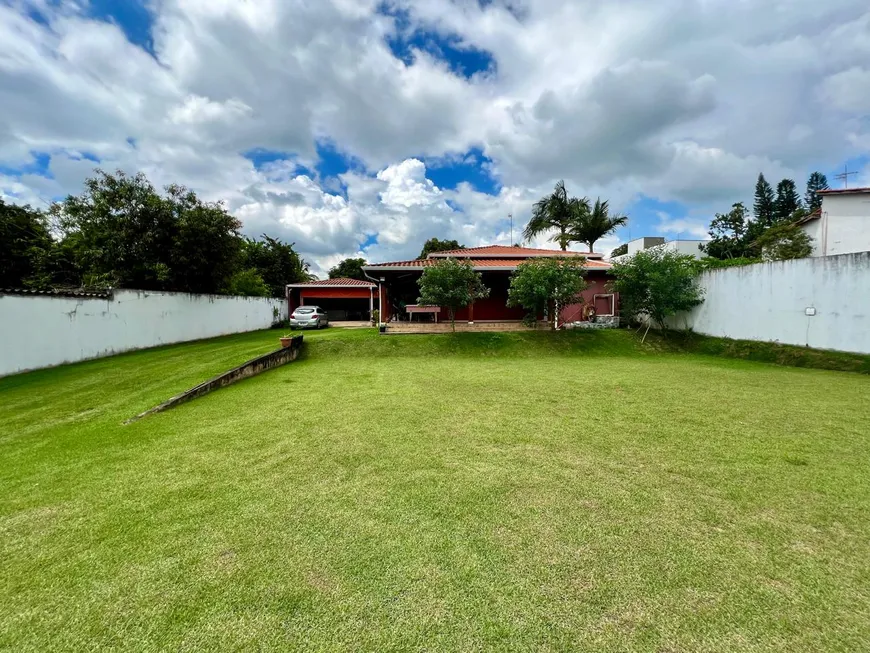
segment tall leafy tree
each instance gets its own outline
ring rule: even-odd
[[[302,260],[298,253],[294,249],[294,244],[285,243],[280,240],[263,234],[260,240],[244,239],[242,243],[241,256],[241,267],[246,268],[252,268],[260,275],[269,291],[270,296],[281,297],[285,294],[286,284],[303,282],[309,280],[308,264]]]
[[[426,241],[418,258],[423,259],[427,258],[429,254],[437,252],[450,251],[465,248],[456,240],[441,240],[437,238],[431,238]]]
[[[231,278],[239,268],[239,257],[241,249],[240,222],[226,211],[222,204],[203,202],[191,191],[181,186],[172,185],[167,188],[168,197],[166,201],[171,208],[175,218],[172,240],[171,277],[174,289],[195,293],[219,293],[226,290]]]
[[[774,191],[769,182],[765,179],[764,175],[760,173],[755,187],[754,211],[755,221],[765,228],[769,227],[775,221],[776,207]]]
[[[775,202],[775,211],[774,213],[776,221],[785,221],[789,220],[793,213],[802,206],[802,202],[794,181],[790,179],[782,179],[777,186]]]
[[[544,197],[534,204],[531,218],[523,232],[524,239],[531,240],[539,235],[553,231],[558,232],[550,239],[558,244],[564,252],[572,240],[570,232],[579,215],[589,208],[589,202],[587,198],[578,199],[569,197],[564,181],[559,181],[551,194]]]
[[[143,174],[128,176],[122,171],[112,174],[97,169],[96,175],[85,182],[85,190],[80,196],[69,196],[63,202],[53,205],[50,212],[54,218],[63,238],[73,244],[77,267],[82,270],[85,284],[90,279],[99,279],[103,284],[145,289],[167,289],[171,284],[170,266],[172,262],[173,248],[174,217],[171,205],[161,197]]]
[[[348,258],[343,260],[329,270],[329,279],[342,278],[346,278],[364,280],[368,280],[361,267],[366,265],[366,259],[362,258]]]
[[[531,259],[518,266],[511,279],[507,302],[509,306],[520,306],[528,311],[527,320],[536,322],[537,316],[547,310],[552,318],[553,328],[557,328],[558,314],[562,307],[578,301],[583,290],[588,287],[584,279],[584,259],[580,257],[565,258],[545,258]]]
[[[753,253],[753,247],[750,242],[750,224],[748,220],[746,207],[741,203],[735,203],[727,214],[717,214],[711,223],[709,233],[712,239],[704,245],[705,252],[713,258],[724,259],[751,257]]]
[[[447,308],[453,330],[455,331],[455,313],[458,309],[468,305],[475,301],[489,296],[490,289],[483,284],[481,274],[475,271],[471,262],[467,260],[459,260],[452,258],[446,258],[426,268],[418,281],[420,291],[419,304],[438,306]]]
[[[42,213],[27,206],[19,206],[6,203],[0,198],[0,287],[22,287],[30,284],[40,271],[40,262],[48,256],[53,246],[53,242],[49,232],[46,218]]]
[[[817,171],[810,174],[808,179],[805,198],[806,205],[811,213],[821,208],[822,202],[822,198],[817,192],[830,188],[826,177],[823,173]]]
[[[244,240],[239,233],[241,223],[226,211],[221,203],[204,202],[183,186],[169,185],[161,195],[142,173],[131,176],[120,171],[113,174],[97,170],[95,176],[87,180],[83,194],[68,197],[50,208],[52,226],[27,207],[8,207],[0,201],[0,237],[13,230],[18,237],[2,237],[0,267],[6,278],[17,277],[16,285],[22,283],[42,287],[53,285],[92,286],[112,286],[153,290],[176,290],[199,293],[252,292],[283,296],[285,284],[309,279],[308,267],[291,246],[266,235],[259,241]],[[12,247],[25,250],[27,272],[5,270],[22,264],[22,258]],[[24,218],[29,227],[16,223]],[[58,234],[57,241],[48,234]]]
[[[574,219],[570,227],[568,235],[570,241],[583,243],[587,245],[591,254],[594,250],[594,243],[611,233],[628,222],[628,216],[619,214],[611,214],[608,201],[603,201],[598,197],[591,208],[582,200],[573,200],[572,209]]]
[[[663,329],[667,328],[667,319],[679,312],[689,310],[703,302],[703,291],[698,282],[699,267],[693,257],[672,251],[651,249],[639,252],[626,261],[614,263],[612,270],[614,280],[611,284],[612,290],[619,293],[620,303],[624,314],[633,319],[649,318]]]

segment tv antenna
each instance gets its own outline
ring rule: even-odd
[[[514,243],[513,232],[513,218],[512,213],[509,213],[510,225],[510,243],[511,247]]]
[[[839,174],[835,175],[835,179],[842,180],[844,184],[844,188],[848,190],[848,178],[853,175],[857,176],[858,172],[856,171],[849,171],[847,164],[844,168],[844,172]]]

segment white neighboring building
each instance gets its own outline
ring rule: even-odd
[[[798,224],[813,240],[813,256],[825,256],[870,251],[870,188],[819,191],[822,198],[822,210],[800,220]]]
[[[613,262],[625,260],[629,258],[640,251],[647,250],[674,251],[681,254],[691,255],[699,259],[706,256],[701,247],[710,240],[679,240],[667,241],[662,237],[645,237],[632,240],[628,244],[628,250],[626,254],[609,259]]]

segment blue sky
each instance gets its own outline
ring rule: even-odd
[[[455,238],[470,245],[510,241],[508,214],[519,232],[534,202],[563,178],[572,194],[609,199],[613,208],[630,216],[630,225],[600,243],[605,251],[633,236],[701,237],[713,215],[737,201],[750,202],[756,175],[762,171],[773,184],[788,175],[802,187],[809,172],[820,169],[835,187],[834,174],[845,165],[859,174],[849,184],[870,183],[870,71],[860,53],[870,49],[870,11],[843,0],[818,8],[795,6],[787,16],[765,14],[762,4],[664,0],[652,7],[621,0],[584,12],[585,0],[576,4],[394,0],[351,5],[333,1],[235,4],[174,0],[149,5],[135,0],[92,0],[79,6],[47,0],[0,0],[0,56],[13,63],[0,71],[0,101],[8,108],[0,120],[0,193],[6,200],[43,204],[78,190],[95,165],[144,172],[157,184],[184,183],[209,199],[223,199],[251,233],[268,233],[294,242],[318,270],[352,254],[380,260],[408,257],[429,237]]]
[[[413,24],[409,11],[394,7],[385,2],[378,7],[378,12],[395,20],[396,32],[385,39],[394,56],[407,64],[412,64],[416,56],[415,51],[423,51],[445,62],[454,73],[467,78],[486,73],[497,74],[497,65],[491,53],[463,42],[457,35],[444,34],[422,28]]]

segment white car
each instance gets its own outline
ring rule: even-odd
[[[329,326],[328,314],[324,310],[316,306],[303,306],[294,310],[290,317],[290,324],[291,328],[320,328]]]

